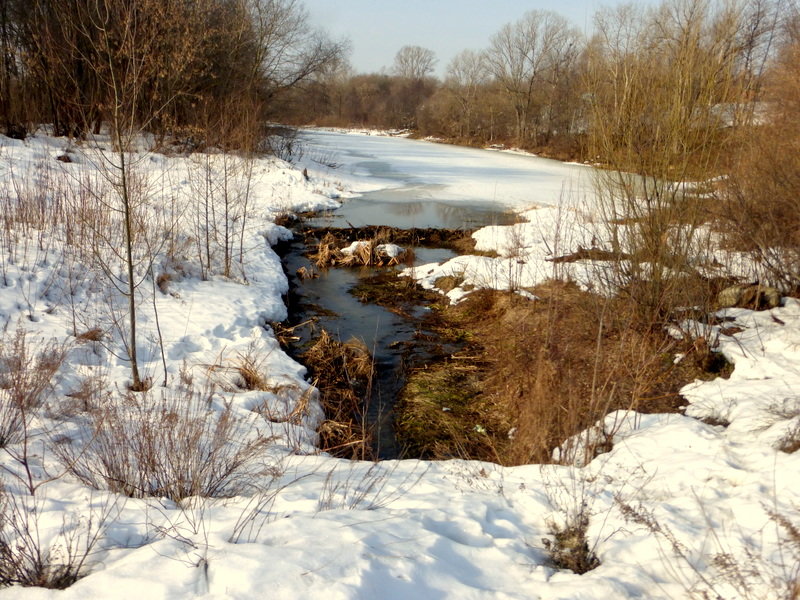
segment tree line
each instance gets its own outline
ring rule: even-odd
[[[263,143],[268,122],[411,129],[420,135],[479,145],[501,143],[546,152],[559,157],[617,160],[625,154],[640,171],[643,156],[668,145],[673,156],[700,152],[697,131],[709,132],[722,152],[728,149],[731,126],[752,122],[765,95],[765,83],[794,41],[798,7],[773,0],[665,0],[656,8],[626,4],[598,10],[588,36],[555,12],[532,10],[494,33],[485,49],[463,50],[446,65],[442,79],[432,76],[437,60],[432,50],[410,45],[400,49],[391,68],[380,73],[355,73],[347,61],[348,45],[313,29],[300,0],[6,0],[0,4],[0,131],[18,137],[39,123],[52,123],[54,134],[82,137],[120,119],[154,135],[156,140],[179,139],[194,145],[253,147]],[[695,142],[675,138],[678,126]]]
[[[296,123],[414,129],[419,133],[472,144],[506,143],[529,149],[548,149],[556,155],[592,158],[612,140],[629,137],[633,129],[640,130],[639,149],[656,148],[651,137],[664,130],[664,116],[697,127],[720,127],[747,122],[762,96],[763,81],[781,46],[790,43],[787,32],[796,21],[796,7],[767,0],[666,0],[656,8],[625,4],[599,10],[594,16],[591,34],[585,35],[557,12],[533,10],[497,31],[483,50],[463,50],[448,63],[441,79],[432,76],[436,58],[430,50],[414,46],[401,49],[391,69],[373,74],[354,73],[345,60],[330,64],[293,93],[296,101],[285,106],[283,117]],[[599,130],[602,148],[590,141]]]
[[[296,0],[4,0],[0,4],[0,131],[20,138],[33,125],[51,122],[55,134],[80,137],[120,118],[159,137],[206,138],[195,142],[221,143],[242,128],[256,129],[273,117],[284,93],[337,62],[347,48],[344,42],[332,40],[310,26],[303,5]]]

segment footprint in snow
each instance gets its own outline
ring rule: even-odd
[[[438,520],[430,517],[423,518],[423,526],[428,530],[434,533],[445,537],[459,544],[474,547],[490,547],[493,543],[492,538],[484,532],[480,524],[476,522],[463,519]]]

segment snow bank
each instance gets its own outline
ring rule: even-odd
[[[288,418],[309,388],[302,368],[281,351],[267,322],[284,317],[286,281],[271,245],[288,234],[272,220],[281,211],[330,206],[332,195],[399,183],[368,172],[376,137],[319,133],[315,144],[338,152],[342,171],[310,167],[310,182],[284,162],[268,159],[256,161],[249,226],[243,241],[246,269],[225,278],[217,263],[204,280],[196,264],[196,192],[188,173],[204,158],[136,155],[155,191],[149,201],[185,214],[184,250],[156,252],[156,271],[171,274],[163,292],[150,284],[139,286],[142,365],[156,383],[163,377],[155,316],[161,327],[167,371],[174,388],[187,372],[217,385],[209,405],[216,411],[226,404],[258,425],[240,436],[278,436],[251,475],[253,488],[234,497],[174,502],[165,498],[129,499],[89,488],[64,473],[43,442],[60,433],[61,443],[73,443],[84,417],[63,414],[86,375],[101,372],[118,395],[129,376],[108,307],[124,306],[94,270],[71,247],[61,224],[44,240],[34,228],[14,232],[0,250],[3,284],[0,288],[0,315],[7,335],[22,327],[33,339],[73,343],[73,317],[84,327],[99,325],[105,341],[74,344],[54,381],[50,404],[33,423],[29,463],[42,484],[34,501],[14,473],[24,475],[16,444],[0,452],[5,482],[19,506],[36,507],[27,524],[47,544],[65,526],[79,537],[104,513],[108,525],[86,564],[89,575],[62,592],[17,587],[0,590],[0,598],[305,598],[690,598],[705,589],[723,597],[778,598],[798,559],[774,515],[798,522],[800,453],[783,453],[775,447],[798,423],[800,303],[792,300],[770,312],[726,311],[740,331],[719,329],[722,351],[737,365],[730,379],[694,383],[683,391],[691,402],[686,416],[613,413],[597,426],[613,436],[613,449],[583,466],[529,466],[510,468],[468,461],[352,463],[314,455],[312,429],[320,417],[312,397],[301,421]],[[496,249],[501,258],[465,257],[416,269],[425,286],[446,273],[473,285],[530,285],[562,267],[581,277],[581,264],[557,267],[547,260],[577,242],[591,248],[590,230],[575,210],[569,242],[552,231],[566,214],[547,204],[563,186],[559,174],[535,185],[515,170],[521,157],[493,153],[488,160],[438,145],[434,154],[418,142],[381,138],[379,144],[392,144],[407,174],[441,184],[452,197],[476,197],[493,189],[511,201],[545,204],[512,229],[487,228],[475,235],[480,249]],[[0,180],[5,194],[14,195],[14,183],[75,185],[97,172],[91,149],[65,148],[64,141],[41,136],[22,142],[0,138]],[[542,539],[582,514],[590,517],[587,538],[602,564],[583,576],[551,566]],[[240,390],[234,366],[248,353],[256,359],[269,384],[265,390]],[[443,165],[429,169],[443,151],[451,152]],[[504,167],[513,173],[499,180],[495,171]],[[54,161],[67,150],[73,163]],[[211,163],[212,177],[219,177],[219,164]],[[694,417],[713,417],[709,425]]]

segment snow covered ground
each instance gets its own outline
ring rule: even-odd
[[[585,170],[539,159],[373,136],[310,131],[303,161],[311,180],[284,162],[262,158],[247,166],[219,155],[180,157],[140,152],[134,155],[142,214],[138,263],[139,359],[154,389],[124,402],[130,374],[120,337],[125,331],[125,297],[111,284],[119,274],[118,239],[95,234],[114,230],[116,206],[97,151],[41,135],[23,142],[0,138],[0,178],[4,223],[0,261],[0,321],[5,349],[0,362],[0,383],[24,367],[12,361],[16,332],[27,331],[28,360],[49,342],[65,352],[40,407],[22,419],[27,434],[0,449],[6,498],[3,510],[5,540],[21,535],[9,548],[36,546],[61,561],[67,547],[78,553],[97,535],[84,564],[87,575],[62,592],[33,587],[0,588],[0,598],[494,598],[676,598],[699,597],[791,598],[786,586],[798,576],[798,553],[781,521],[798,525],[800,452],[784,453],[800,435],[800,303],[791,299],[767,313],[728,309],[724,331],[717,327],[723,353],[737,365],[730,379],[691,384],[684,391],[691,403],[686,416],[613,413],[602,426],[613,433],[614,448],[585,466],[506,467],[467,461],[350,463],[314,453],[314,429],[321,416],[302,367],[283,354],[268,323],[286,316],[282,299],[287,283],[271,245],[289,234],[273,221],[280,212],[328,207],[350,194],[416,182],[449,199],[495,199],[518,209],[536,205],[526,224],[478,231],[478,248],[500,250],[501,259],[462,259],[463,275],[499,287],[552,275],[554,266],[545,259],[578,245],[591,246],[591,233],[575,203],[557,203],[564,190],[586,190]],[[230,418],[233,432],[220,445],[234,451],[258,440],[271,440],[241,466],[244,479],[229,480],[216,498],[127,497],[91,487],[67,470],[93,453],[104,423],[96,414],[126,415],[140,405],[167,403],[170,398],[192,403],[210,424]],[[556,569],[549,562],[544,538],[585,516],[589,518],[588,539],[601,565],[583,576]],[[91,229],[77,229],[76,198],[92,203],[100,189],[111,202]],[[156,412],[155,438],[180,439],[190,436],[178,411]],[[205,240],[218,244],[226,225],[239,235],[233,249],[243,262],[226,275],[222,249],[207,251]],[[72,212],[13,213],[18,194],[50,204],[61,200]],[[242,364],[252,365],[262,378],[261,389],[246,389]],[[0,419],[7,417],[10,390],[0,389]],[[220,217],[221,197],[231,198],[231,214]],[[103,383],[91,396],[81,393],[93,380]],[[75,335],[94,329],[101,332],[80,342]],[[177,445],[170,454],[171,465],[183,458]],[[161,244],[168,230],[175,244]],[[71,162],[56,161],[68,149]]]

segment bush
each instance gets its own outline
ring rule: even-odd
[[[11,340],[0,339],[0,448],[20,442],[31,414],[42,405],[52,390],[52,382],[66,355],[66,349],[53,342],[45,345],[37,351],[32,348],[24,330],[19,330]]]
[[[40,520],[42,507],[40,497],[13,494],[4,488],[0,488],[0,586],[16,585],[41,587],[53,589],[65,589],[86,574],[87,563],[97,544],[101,540],[112,515],[119,508],[113,501],[100,507],[99,515],[92,507],[89,515],[76,513],[66,516],[53,537],[49,537]]]
[[[800,86],[797,82],[797,76],[800,71],[800,43],[785,50],[773,75],[770,87],[771,97],[770,110],[765,122],[750,128],[748,132],[748,142],[737,155],[735,165],[720,191],[722,212],[722,229],[727,244],[733,248],[747,252],[753,257],[757,269],[754,276],[790,291],[800,289],[800,214],[797,209],[797,199],[800,195],[800,107]]]
[[[251,437],[251,426],[246,419],[235,416],[230,407],[215,412],[197,395],[191,392],[180,393],[163,391],[160,398],[148,393],[136,395],[130,394],[109,401],[107,405],[91,413],[89,440],[82,449],[71,445],[58,446],[55,450],[66,467],[85,484],[136,498],[151,496],[169,498],[176,502],[192,496],[225,497],[235,495],[249,488],[259,459],[272,438]]]

